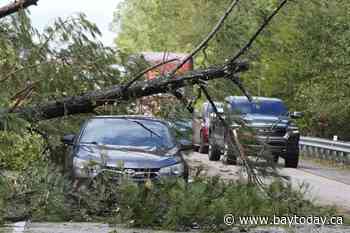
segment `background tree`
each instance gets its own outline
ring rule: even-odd
[[[350,98],[349,87],[348,63],[349,51],[349,14],[349,3],[342,1],[314,0],[290,3],[284,8],[279,16],[258,40],[256,45],[245,55],[252,63],[251,71],[243,75],[244,83],[253,95],[259,95],[280,97],[286,101],[290,109],[304,111],[307,115],[300,123],[305,134],[326,137],[336,134],[343,140],[350,139],[349,128],[346,119],[350,118],[349,107]],[[202,35],[208,33],[208,21],[214,24],[229,1],[185,0],[170,1],[164,0],[132,1],[124,1],[116,11],[114,23],[119,31],[116,43],[119,48],[132,53],[143,51],[156,51],[189,52],[194,45],[198,43]],[[265,18],[278,1],[266,1],[252,0],[241,2],[236,11],[204,52],[197,57],[195,66],[201,66],[218,63],[227,57],[232,51],[237,50]],[[240,94],[228,81],[211,82],[209,89],[222,91],[212,92],[218,100],[222,100],[224,96]]]
[[[35,139],[39,131],[52,148],[60,146],[59,139],[65,131],[75,131],[79,125],[78,123],[86,116],[80,116],[58,119],[31,124],[8,114],[1,114],[4,110],[15,111],[22,106],[31,105],[60,98],[69,95],[75,95],[91,90],[97,90],[123,81],[118,69],[113,65],[117,63],[116,52],[109,48],[104,47],[94,36],[101,34],[94,23],[89,22],[83,14],[76,15],[66,19],[59,19],[51,26],[47,27],[43,33],[39,33],[31,24],[30,20],[24,10],[18,13],[0,20],[0,125],[0,129],[5,130],[0,136],[1,145],[0,162],[2,167],[19,168],[19,164],[28,165],[26,161],[17,161],[23,159],[32,160],[30,156],[8,156],[21,153],[29,146],[37,148],[32,150],[35,157],[40,157],[47,149],[44,143],[32,143],[31,134]],[[23,140],[15,140],[19,137]],[[64,152],[59,148],[60,153]]]

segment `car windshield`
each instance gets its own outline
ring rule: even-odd
[[[95,119],[89,120],[83,131],[80,141],[82,144],[86,143],[110,145],[124,147],[135,147],[158,148],[172,148],[175,144],[167,126],[165,124],[158,121],[138,119],[128,118],[121,118],[115,119],[111,118],[99,119]]]
[[[255,100],[252,102],[247,101],[249,100],[238,100],[231,103],[231,107],[232,111],[238,114],[253,114],[270,115],[277,116],[284,115],[287,113],[287,109],[283,103],[282,101],[274,100]]]

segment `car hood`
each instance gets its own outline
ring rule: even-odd
[[[105,166],[114,167],[118,167],[140,169],[153,169],[160,168],[173,165],[179,162],[180,160],[178,156],[174,156],[177,154],[177,147],[170,150],[160,150],[152,151],[141,148],[120,148],[112,146],[100,145],[79,145],[77,151],[77,157],[95,161]]]
[[[249,126],[254,127],[268,127],[276,124],[276,127],[286,127],[290,122],[289,118],[286,116],[263,115],[261,115],[263,114],[248,114],[241,116],[242,120]]]

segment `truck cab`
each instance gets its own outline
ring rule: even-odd
[[[298,112],[288,112],[287,108],[282,100],[276,98],[258,97],[254,97],[251,103],[246,96],[230,96],[225,99],[226,102],[225,115],[234,121],[230,123],[232,128],[228,129],[222,126],[222,122],[214,116],[213,117],[217,119],[211,119],[210,131],[208,143],[209,144],[208,155],[210,160],[219,160],[224,153],[227,161],[233,165],[236,161],[237,153],[227,152],[227,148],[230,148],[228,134],[227,130],[241,130],[239,125],[243,124],[244,128],[249,129],[250,133],[253,138],[256,145],[247,145],[256,148],[266,148],[272,155],[275,162],[280,157],[284,158],[286,167],[297,168],[299,159],[299,146],[298,146],[300,135],[298,128],[293,119],[300,117],[302,114]],[[235,124],[235,122],[240,122],[240,124]]]

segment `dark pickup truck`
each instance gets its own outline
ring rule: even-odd
[[[288,112],[286,107],[282,100],[275,98],[257,97],[253,97],[253,101],[249,102],[245,96],[232,96],[225,99],[227,104],[223,116],[241,121],[245,126],[253,132],[253,137],[258,147],[266,146],[271,153],[275,162],[280,157],[285,158],[285,167],[297,168],[299,159],[299,142],[300,134],[298,128],[292,119],[301,117],[303,113],[297,112]],[[208,153],[209,159],[213,161],[220,160],[221,155],[225,154],[225,161],[230,164],[236,164],[236,153],[226,153],[229,147],[227,130],[223,125],[219,118],[216,114],[212,114],[211,124],[209,131],[209,149]],[[238,125],[232,125],[232,127],[238,127]]]

